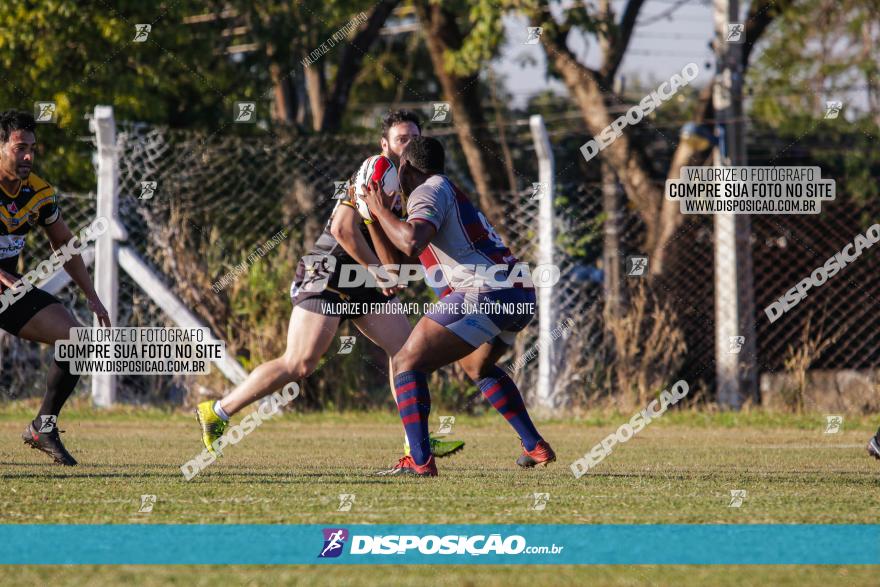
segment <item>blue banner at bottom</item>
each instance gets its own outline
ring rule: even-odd
[[[746,564],[880,564],[880,525],[353,525],[0,525],[0,564],[446,564],[612,564]]]

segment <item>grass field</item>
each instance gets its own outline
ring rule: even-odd
[[[70,470],[47,465],[43,455],[25,447],[18,437],[33,407],[17,403],[0,410],[0,511],[4,523],[283,523],[287,524],[424,523],[877,523],[880,518],[880,464],[866,456],[864,445],[874,428],[870,419],[847,419],[841,434],[825,434],[823,415],[785,416],[756,413],[725,414],[669,413],[613,452],[596,471],[576,480],[567,466],[629,417],[600,413],[576,420],[540,422],[540,429],[556,450],[560,461],[546,470],[519,470],[514,464],[520,445],[499,416],[457,417],[454,436],[467,440],[465,452],[440,461],[439,479],[383,479],[369,474],[396,461],[402,440],[400,424],[393,414],[289,414],[263,425],[239,444],[227,448],[225,457],[188,483],[183,480],[179,466],[200,451],[196,421],[187,414],[125,409],[102,413],[76,408],[62,415],[63,439],[82,465]],[[493,584],[553,583],[650,584],[877,584],[876,569],[820,567],[678,567],[539,567],[524,574],[523,569],[438,567],[430,571],[437,584]],[[361,584],[381,580],[388,584],[387,569],[238,567],[194,574],[192,568],[117,567],[109,568],[77,567],[64,570],[72,584],[125,581],[137,573],[139,584],[192,583],[205,576],[237,583]],[[18,578],[60,581],[49,568],[30,567]],[[543,512],[531,509],[533,492],[548,492],[551,498]],[[142,493],[158,496],[152,513],[137,514]],[[728,507],[731,489],[747,490],[747,497],[740,508]],[[351,512],[337,512],[341,493],[356,495]],[[424,580],[426,567],[409,567],[413,584]],[[407,573],[395,571],[393,582],[407,585]]]

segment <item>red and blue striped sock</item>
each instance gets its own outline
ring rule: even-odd
[[[404,426],[410,448],[410,453],[417,465],[424,465],[431,456],[431,451],[429,439],[429,429],[430,397],[425,373],[416,371],[406,371],[397,375],[394,380],[398,409]]]
[[[511,425],[519,435],[526,450],[533,451],[538,441],[542,439],[531,420],[524,403],[521,394],[516,385],[506,373],[496,365],[489,376],[480,379],[475,382],[483,394],[496,409]]]

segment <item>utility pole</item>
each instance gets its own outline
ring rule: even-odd
[[[751,232],[750,215],[717,213],[714,217],[715,285],[715,333],[717,400],[720,405],[738,410],[747,399],[758,400],[756,357],[754,289],[750,236]],[[716,72],[713,96],[718,144],[714,153],[714,167],[747,165],[746,159],[742,101],[743,72],[742,61],[742,49],[745,38],[745,22],[740,19],[739,0],[714,0]]]

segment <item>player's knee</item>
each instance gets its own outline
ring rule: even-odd
[[[498,372],[498,367],[494,362],[489,364],[484,364],[480,365],[476,372],[476,376],[473,380],[483,379],[489,377],[498,377],[502,376]]]
[[[478,366],[459,363],[464,372],[467,377],[473,382],[475,382],[485,376],[481,372],[481,370]]]
[[[303,373],[302,377],[306,377],[312,374],[316,370],[321,358],[322,357],[319,355],[305,357],[301,362],[301,366]]]
[[[413,370],[418,370],[417,365],[411,354],[405,351],[405,348],[393,356],[392,363],[394,373],[397,374]]]
[[[393,357],[400,352],[405,344],[406,340],[404,337],[404,339],[398,340],[385,341],[380,345],[389,357]]]
[[[296,357],[291,357],[285,356],[283,359],[283,365],[288,382],[301,380],[310,375],[315,369],[319,359]]]

